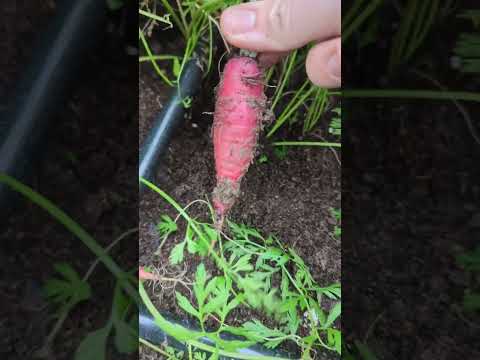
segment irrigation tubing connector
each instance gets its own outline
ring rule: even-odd
[[[139,178],[143,178],[149,181],[154,181],[160,159],[167,149],[174,131],[183,123],[185,117],[186,109],[184,102],[186,98],[190,98],[196,95],[200,88],[203,74],[197,57],[188,61],[184,67],[177,87],[173,88],[171,93],[169,99],[155,119],[151,129],[142,145],[139,156]],[[141,192],[145,186],[140,183]]]
[[[92,49],[98,38],[98,33],[105,21],[108,9],[105,0],[63,0],[57,2],[56,12],[32,53],[33,57],[31,62],[25,69],[15,92],[5,110],[0,116],[0,173],[7,174],[23,182],[28,182],[36,161],[43,150],[48,127],[51,119],[60,104],[64,104],[79,68],[85,58],[85,53]],[[7,186],[0,184],[0,208],[10,207],[13,193]]]
[[[154,318],[144,306],[141,306],[139,313],[139,337],[155,345],[166,345],[171,347],[178,351],[182,351],[187,354],[188,349],[185,344],[167,335],[155,322]],[[283,359],[291,359],[291,356],[279,350],[270,350],[262,346],[257,345],[250,347],[236,350],[236,353],[241,357],[247,355],[260,359],[263,357],[277,357]],[[176,321],[173,317],[162,314],[163,317],[171,323],[196,331],[200,331],[200,329],[193,326],[186,320],[182,321]],[[206,337],[202,337],[202,338],[196,340],[206,345],[213,347],[217,344],[211,339]],[[240,337],[228,334],[222,334],[221,338],[226,341],[241,340],[243,339]],[[239,358],[233,357],[220,356],[219,360],[236,360]],[[194,351],[198,351],[206,353],[210,355],[207,351],[196,349],[191,349]]]

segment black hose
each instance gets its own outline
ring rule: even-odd
[[[186,98],[195,96],[200,88],[202,77],[202,71],[197,58],[192,58],[184,67],[178,86],[172,90],[169,99],[155,119],[152,128],[143,143],[139,156],[139,178],[143,178],[149,181],[154,181],[155,176],[161,156],[165,153],[175,129],[182,124],[185,117],[186,108],[183,102]],[[141,191],[145,186],[140,186]]]
[[[155,345],[167,345],[179,351],[185,352],[189,349],[182,343],[165,334],[155,322],[151,314],[146,308],[142,306],[139,312],[139,337]],[[236,351],[239,355],[257,356],[260,358],[264,356],[284,358],[290,358],[288,354],[277,350],[270,350],[258,345],[247,348],[240,349]],[[199,332],[199,328],[195,328],[187,321],[177,321],[170,316],[161,315],[172,324],[176,324]],[[236,340],[241,340],[243,338],[227,334],[222,334],[221,336],[223,340],[229,341]],[[211,339],[204,337],[196,340],[210,346],[215,347],[215,342]],[[236,358],[221,356],[220,355],[219,360],[235,360]]]
[[[57,2],[57,8],[56,13],[35,49],[33,60],[25,70],[16,92],[7,108],[2,114],[0,133],[0,173],[5,173],[27,183],[38,154],[42,153],[42,141],[55,110],[65,102],[68,94],[68,90],[81,64],[85,58],[85,53],[95,44],[107,14],[106,0],[63,0]],[[4,208],[9,205],[13,192],[0,183],[0,207]]]

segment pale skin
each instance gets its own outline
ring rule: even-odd
[[[265,66],[271,66],[291,51],[311,43],[315,44],[309,52],[305,63],[307,75],[313,83],[325,88],[337,88],[341,86],[341,0],[263,0],[248,3],[244,3],[227,8],[221,15],[220,24],[223,36],[232,46],[260,53],[259,58],[260,63]]]

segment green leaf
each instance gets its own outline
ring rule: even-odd
[[[286,158],[288,151],[288,147],[283,145],[284,146],[275,146],[273,151],[274,151],[275,156],[280,160],[284,160]]]
[[[223,306],[225,306],[228,300],[228,293],[227,296],[219,296],[209,300],[209,302],[205,305],[204,310],[205,313],[212,313]]]
[[[318,294],[323,294],[325,295],[329,298],[333,300],[337,300],[337,299],[341,298],[341,286],[338,282],[327,287],[322,287],[324,288],[317,287],[316,290]]]
[[[296,334],[298,330],[298,328],[300,324],[300,320],[295,310],[291,311],[290,309],[288,312],[288,326],[287,324],[288,329],[290,332],[290,334]]]
[[[177,224],[167,215],[162,215],[161,218],[162,219],[156,226],[156,228],[160,236],[165,237],[169,235],[177,230]]]
[[[324,325],[323,328],[327,328],[331,326],[338,317],[340,316],[341,312],[341,302],[337,302],[333,307],[330,312]]]
[[[114,323],[115,329],[115,344],[116,348],[120,353],[125,354],[134,352],[138,347],[138,338],[135,333],[139,333],[132,327],[124,321],[117,321]]]
[[[469,312],[474,312],[480,310],[480,293],[468,293],[464,295],[463,305],[464,309]]]
[[[341,333],[339,330],[330,328],[327,331],[327,338],[329,346],[333,346],[335,349],[337,353],[341,354],[341,348],[342,340]]]
[[[323,327],[325,325],[326,319],[325,313],[323,311],[320,307],[318,303],[317,303],[312,299],[310,299],[309,303],[311,308],[312,316],[316,323],[320,324]]]
[[[204,297],[206,298],[209,294],[213,292],[213,290],[218,286],[218,282],[219,283],[222,281],[223,277],[213,277],[208,283],[206,287],[204,287],[203,294]]]
[[[191,254],[193,255],[200,252],[198,246],[196,242],[192,240],[188,240],[187,243],[187,251]]]
[[[228,223],[230,229],[235,236],[236,237],[240,239],[242,238],[247,240],[250,236],[256,238],[260,240],[263,240],[263,238],[259,232],[255,229],[254,228],[250,228],[243,224],[238,224],[238,225],[234,223],[229,221]]]
[[[207,274],[203,263],[202,263],[197,267],[196,276],[196,280],[194,285],[193,286],[194,292],[198,302],[199,307],[202,307],[205,301],[208,294],[207,294],[205,290],[205,286],[207,278]]]
[[[284,302],[290,293],[289,290],[289,279],[285,272],[283,270],[282,272],[281,289],[281,297]]]
[[[63,279],[59,279],[55,278],[47,280],[44,286],[44,291],[47,297],[57,303],[69,303],[69,306],[73,306],[90,298],[91,296],[91,289],[89,284],[81,279],[77,272],[67,263],[54,264],[54,267],[63,277]]]
[[[184,250],[186,243],[187,242],[183,241],[175,246],[172,250],[169,257],[169,260],[172,265],[176,265],[182,262],[184,257]]]
[[[296,253],[294,249],[290,248],[289,247],[289,252],[293,258],[294,261],[297,265],[298,266],[303,269],[305,268],[305,264],[302,258]]]
[[[106,346],[109,334],[111,330],[111,324],[109,323],[108,325],[102,328],[95,331],[89,333],[86,338],[82,341],[77,350],[74,359],[77,360],[106,360]]]
[[[199,255],[203,257],[207,255],[209,250],[210,250],[210,246],[213,240],[216,240],[217,234],[216,230],[211,227],[211,225],[207,224],[200,224],[202,225],[201,230],[199,230],[203,235],[203,241],[199,237],[199,239],[195,241],[196,245],[197,253],[198,251]]]
[[[187,298],[178,292],[176,292],[177,303],[183,310],[192,315],[198,318],[199,317],[199,313],[193,306]]]
[[[196,285],[201,288],[203,288],[205,285],[207,279],[207,275],[205,267],[206,266],[202,263],[198,265],[196,273]]]
[[[253,321],[249,321],[243,324],[242,327],[247,333],[250,338],[260,341],[264,338],[274,338],[286,336],[283,332],[277,329],[271,329],[262,324],[259,320],[255,319]]]
[[[304,283],[307,275],[306,274],[306,273],[302,268],[295,273],[295,280],[297,284],[305,285]]]
[[[118,284],[115,288],[114,297],[112,307],[112,315],[113,321],[123,321],[126,317],[128,308],[132,305],[132,299],[127,297],[122,291],[122,290]]]
[[[207,354],[203,352],[194,352],[193,355],[193,359],[196,360],[206,360],[206,358]],[[214,358],[215,354],[211,354],[213,355],[208,359],[210,360],[214,360]],[[182,356],[183,357],[178,357],[181,359],[185,358]]]
[[[260,164],[268,162],[268,158],[267,155],[264,154],[260,156],[258,160],[258,161]]]
[[[69,280],[71,282],[79,282],[82,280],[81,279],[77,272],[67,263],[57,263],[55,264],[54,265],[54,269],[58,272],[63,275],[65,279]]]
[[[242,295],[238,295],[233,299],[220,310],[216,313],[223,319],[225,319],[231,311],[237,307],[243,299],[245,297]]]
[[[273,314],[273,313],[277,314],[281,312],[281,303],[276,295],[276,291],[277,290],[273,289],[263,298],[263,305],[267,314]]]
[[[269,349],[273,349],[277,347],[285,340],[281,339],[278,339],[276,340],[269,340],[264,343],[264,346]]]
[[[208,360],[217,360],[219,359],[219,355],[218,352],[214,352],[216,353],[212,353]],[[204,353],[203,353],[203,354],[207,355]],[[199,359],[202,360],[204,359]]]
[[[253,266],[249,263],[251,259],[252,255],[248,254],[241,257],[232,268],[232,271],[236,273],[244,271],[244,272],[248,272],[253,270]]]
[[[198,242],[194,241],[194,235],[193,230],[190,224],[191,223],[189,223],[186,230],[185,239],[187,243],[187,249],[190,254],[195,254],[199,252],[199,248],[197,243]]]
[[[238,286],[242,289],[245,295],[247,301],[252,307],[257,308],[261,305],[261,299],[259,293],[264,292],[260,290],[263,288],[264,284],[251,277],[247,277],[243,278],[239,277],[237,281]]]
[[[296,313],[296,308],[298,304],[299,300],[299,297],[291,297],[287,299],[289,300],[285,300],[282,302],[281,309],[282,312],[289,312]]]
[[[207,236],[210,243],[217,241],[218,233],[216,229],[212,228],[210,224],[203,224],[203,228],[204,232]]]

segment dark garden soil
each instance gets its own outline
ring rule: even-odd
[[[111,32],[104,31],[99,37],[100,43],[94,54],[88,57],[67,104],[59,104],[58,114],[52,120],[43,158],[37,163],[32,164],[34,175],[30,183],[33,188],[48,198],[88,230],[100,245],[106,246],[123,232],[137,226],[137,192],[132,190],[137,188],[138,154],[134,146],[137,142],[137,111],[136,90],[137,71],[131,71],[132,57],[125,55],[123,39],[116,25]],[[6,219],[2,219],[1,254],[0,316],[2,320],[0,339],[0,358],[29,359],[40,346],[53,325],[52,317],[54,309],[43,298],[41,288],[46,280],[54,276],[53,263],[68,262],[82,277],[95,258],[80,241],[39,208],[24,201],[21,206]],[[6,0],[2,2],[2,19],[0,23],[0,100],[9,99],[19,76],[32,57],[32,46],[36,38],[47,25],[51,15],[55,14],[55,1],[33,0],[24,1]],[[114,281],[103,267],[99,266],[91,278],[92,298],[74,309],[65,323],[48,358],[71,359],[76,348],[87,333],[103,326],[110,312]],[[126,268],[135,268],[137,260],[135,235],[129,237],[134,243],[121,242],[111,253],[115,261]]]
[[[463,295],[470,282],[469,275],[456,264],[455,257],[467,250],[473,250],[480,242],[480,145],[474,141],[463,119],[453,105],[436,105],[431,103],[401,106],[397,110],[403,114],[379,111],[378,118],[372,110],[357,111],[350,133],[345,135],[345,148],[357,155],[345,161],[343,189],[343,231],[342,268],[349,276],[342,279],[344,286],[344,325],[349,331],[346,341],[363,340],[380,359],[480,359],[478,315],[465,313],[461,306]],[[468,106],[471,114],[480,112],[479,106]],[[473,125],[480,130],[480,122],[477,118]]]
[[[480,319],[478,313],[466,313],[462,307],[463,292],[474,283],[472,278],[456,264],[455,257],[480,245],[480,143],[473,137],[480,131],[479,104],[470,102],[461,103],[470,114],[467,120],[451,101],[360,99],[355,101],[348,99],[344,108],[342,207],[343,212],[342,269],[346,275],[343,279],[343,325],[345,343],[352,344],[354,340],[364,341],[378,359],[480,359]],[[408,88],[429,89],[436,88],[430,81],[422,79],[406,67],[390,78],[383,72],[388,46],[384,41],[390,37],[386,34],[379,42],[359,53],[355,46],[344,47],[345,59],[352,59],[343,67],[343,75],[352,88]],[[458,33],[452,30],[465,23],[455,19],[437,25],[418,55],[419,61],[413,65],[429,74],[451,90],[479,92],[480,82],[478,75],[463,75],[450,67],[449,61]],[[381,35],[393,32],[389,20],[381,22]]]
[[[242,194],[230,215],[231,220],[256,228],[264,235],[274,234],[285,244],[294,248],[305,261],[317,282],[323,287],[340,280],[340,240],[333,237],[333,229],[336,222],[331,213],[331,208],[340,209],[340,155],[327,148],[291,148],[283,160],[275,155],[273,149],[264,140],[260,152],[267,155],[268,161],[261,163],[257,161],[251,166],[241,185]],[[213,149],[210,134],[212,115],[203,113],[213,111],[213,85],[207,84],[185,123],[176,133],[158,173],[156,184],[183,206],[197,199],[210,199],[215,183]],[[183,239],[182,231],[168,239],[157,256],[155,253],[161,240],[155,228],[162,215],[166,214],[173,218],[177,215],[176,211],[158,195],[147,189],[140,204],[140,264],[155,267],[167,276],[191,280],[198,263],[198,258],[187,257],[185,264],[170,267],[168,257],[173,246]],[[169,90],[159,84],[159,80],[153,79],[150,66],[140,68],[140,142],[144,137],[154,117],[161,108],[161,103],[167,98]],[[177,308],[173,289],[168,286],[165,290],[158,286],[151,290],[156,306],[163,311],[183,317],[183,313]],[[188,210],[190,215],[208,221],[206,206],[194,206]],[[245,310],[233,316],[243,321],[260,315]],[[325,126],[321,126],[317,134],[327,136]],[[298,138],[294,130],[288,133],[288,139]],[[176,290],[184,291],[177,285]]]

